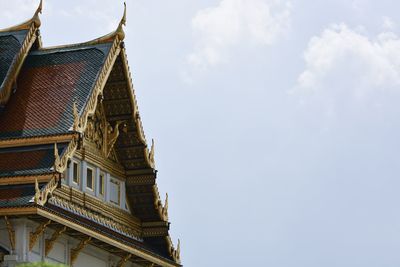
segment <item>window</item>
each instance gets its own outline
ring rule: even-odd
[[[111,202],[118,205],[120,204],[120,183],[118,181],[112,180],[110,182],[110,202]]]
[[[73,183],[78,184],[79,184],[80,176],[79,167],[79,163],[77,162],[73,162],[73,168],[72,179]]]
[[[99,194],[103,196],[104,196],[104,190],[105,192],[104,188],[105,189],[104,187],[105,177],[104,173],[100,173],[99,178]]]
[[[92,169],[88,167],[87,169],[86,176],[86,187],[93,191],[94,187],[94,174],[93,169]]]

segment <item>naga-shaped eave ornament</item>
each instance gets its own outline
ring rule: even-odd
[[[181,263],[180,256],[180,239],[178,239],[177,248],[175,249],[172,241],[170,236],[168,235],[166,238],[167,243],[169,247],[169,251],[170,255],[173,259],[176,262],[180,264]]]
[[[168,222],[168,193],[166,193],[166,196],[165,201],[163,206],[162,203],[158,190],[158,189],[156,185],[153,186],[153,191],[156,199],[154,204],[156,209],[157,209],[160,216],[163,221]]]
[[[37,179],[35,181],[35,191],[34,200],[35,204],[42,206],[47,202],[48,198],[57,187],[59,176],[57,179],[57,175],[53,175],[52,179],[50,180],[42,190],[39,187],[39,185]]]

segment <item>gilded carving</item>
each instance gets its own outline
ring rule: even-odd
[[[39,236],[43,233],[45,229],[51,222],[51,220],[49,220],[47,221],[42,223],[38,226],[34,232],[30,232],[29,245],[29,251],[31,251],[35,244]]]
[[[178,239],[177,249],[173,251],[172,255],[174,260],[176,260],[174,261],[180,263],[180,239]]]
[[[10,245],[12,250],[14,251],[15,249],[15,231],[12,226],[7,216],[4,216],[5,221],[9,237]]]
[[[178,239],[178,242],[176,250],[174,247],[171,239],[170,236],[167,236],[166,240],[168,244],[171,257],[175,260],[174,261],[180,264],[181,263],[180,258],[180,239]]]
[[[45,240],[45,256],[48,256],[53,247],[55,242],[59,237],[61,235],[66,231],[67,227],[65,226],[60,228],[53,233],[51,238]]]
[[[71,248],[70,257],[70,264],[72,267],[77,258],[80,252],[85,248],[87,244],[91,241],[92,237],[88,237],[85,239],[81,240],[81,241],[76,248],[72,249]]]
[[[162,213],[162,218],[164,221],[168,221],[168,195],[166,192],[166,197],[164,206],[162,208],[161,215]]]
[[[57,187],[58,183],[58,179],[56,175],[53,175],[52,179],[50,180],[42,190],[40,190],[37,179],[35,181],[35,189],[34,202],[39,205],[42,206],[47,202],[48,196],[52,194],[53,192]]]
[[[101,106],[102,105],[99,105],[96,110],[96,111],[93,115],[88,118],[87,126],[85,132],[85,139],[95,144],[96,148],[101,151],[103,150],[104,140],[104,130],[107,122],[106,122],[103,110]]]
[[[74,100],[73,107],[73,131],[80,132],[82,131],[79,119],[79,113],[78,111],[76,102]]]
[[[53,197],[49,199],[49,203],[70,211],[81,216],[112,229],[116,231],[133,239],[141,241],[140,234],[136,231],[110,218],[105,217],[84,207],[74,204],[67,200],[61,198],[57,196],[53,196]]]

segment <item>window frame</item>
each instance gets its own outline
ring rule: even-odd
[[[95,172],[94,168],[87,166],[86,169],[86,189],[90,190],[90,191],[94,192],[95,188]],[[92,174],[91,177],[92,181],[91,182],[91,187],[89,187],[88,180],[88,171],[90,170]]]
[[[120,206],[121,202],[121,190],[120,185],[121,187],[121,182],[115,179],[110,179],[110,190],[109,194],[110,192],[109,199],[110,203]],[[113,201],[111,197],[112,190],[111,189],[111,183],[115,184],[116,186],[117,184],[117,190],[118,202]]]
[[[105,197],[105,190],[106,174],[104,172],[100,171],[99,176],[99,185],[98,194],[103,197]]]
[[[72,163],[71,182],[75,185],[79,186],[80,185],[81,175],[81,171],[80,169],[81,165],[79,161],[73,160]],[[75,180],[75,166],[77,166],[77,170],[76,181]]]

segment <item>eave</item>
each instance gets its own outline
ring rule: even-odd
[[[27,217],[33,220],[40,222],[44,220],[51,220],[51,224],[53,227],[57,225],[66,226],[68,230],[64,233],[75,237],[76,238],[85,238],[89,237],[92,238],[90,244],[109,251],[119,256],[126,255],[126,253],[132,254],[134,257],[130,258],[132,262],[139,262],[156,264],[156,266],[175,267],[182,266],[155,253],[140,247],[140,246],[125,242],[114,237],[104,234],[97,228],[93,228],[89,227],[75,219],[71,219],[58,213],[50,208],[35,205],[33,206],[26,206],[6,208],[0,208],[0,216],[7,216],[10,218],[17,218],[21,216]]]

